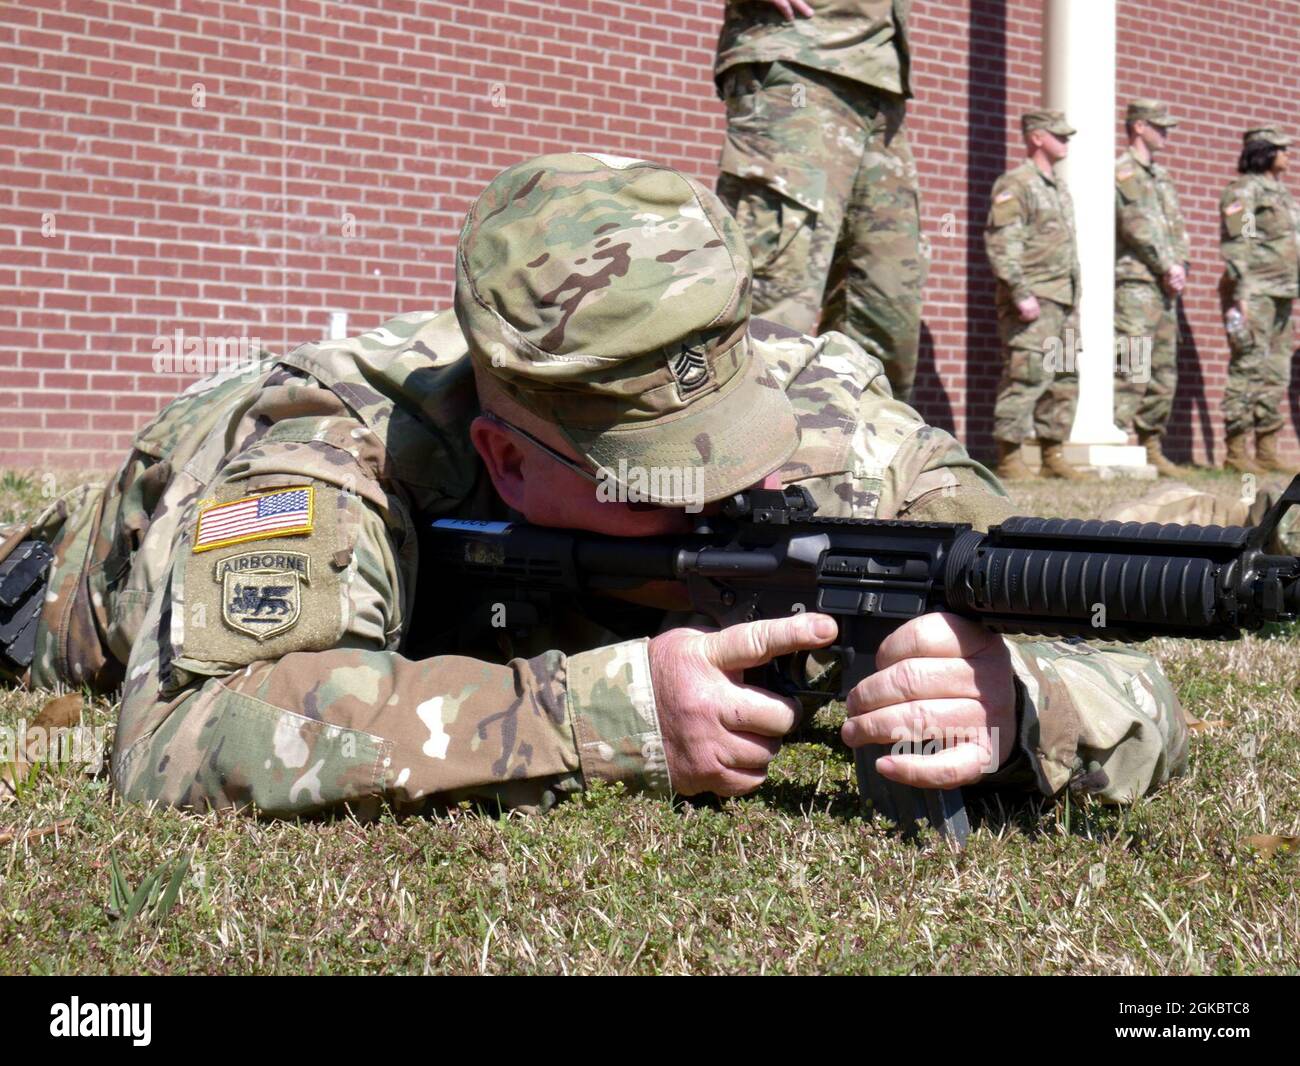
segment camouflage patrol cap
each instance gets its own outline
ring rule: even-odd
[[[1025,112],[1022,116],[1021,121],[1022,133],[1027,134],[1035,130],[1043,129],[1059,137],[1069,137],[1074,135],[1077,131],[1069,125],[1062,111],[1049,109],[1038,109]]]
[[[1153,126],[1163,129],[1175,127],[1179,124],[1170,114],[1166,105],[1153,99],[1144,98],[1135,100],[1129,103],[1126,110],[1126,122],[1144,121]]]
[[[1261,142],[1280,147],[1287,147],[1292,143],[1292,139],[1275,127],[1269,126],[1248,129],[1243,136],[1244,145]]]
[[[739,227],[712,193],[669,167],[605,154],[546,155],[508,168],[491,182],[468,212],[457,250],[455,311],[476,368],[497,380],[517,403],[558,428],[576,450],[618,484],[625,484],[624,470],[635,469],[643,500],[669,505],[719,499],[759,481],[784,463],[798,446],[798,430],[791,404],[749,334],[751,261]],[[652,476],[653,493],[644,493],[646,471],[688,470],[699,491],[689,499],[674,494],[684,479]]]

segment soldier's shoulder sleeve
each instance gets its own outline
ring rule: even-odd
[[[1126,201],[1131,202],[1138,200],[1142,194],[1142,176],[1136,163],[1126,155],[1119,157],[1116,166],[1116,187],[1118,192]]]
[[[231,459],[196,503],[175,544],[172,577],[172,649],[174,666],[183,674],[220,675],[252,662],[336,647],[342,641],[379,648],[396,647],[409,603],[415,569],[416,540],[406,504],[380,483],[366,453],[383,449],[372,433],[348,417],[281,422]]]
[[[1220,200],[1220,215],[1223,229],[1226,239],[1235,239],[1241,236],[1249,213],[1253,209],[1254,201],[1252,187],[1249,182],[1239,181],[1229,185]]]
[[[966,523],[981,531],[1011,515],[1013,510],[1009,499],[993,474],[984,466],[972,458],[957,440],[944,430],[924,424],[918,415],[904,442],[895,455],[888,471],[885,499],[880,516],[914,520]]]
[[[1011,171],[999,178],[992,189],[988,225],[992,229],[1005,227],[1024,221],[1026,214],[1024,198],[1025,188],[1016,171]]]
[[[876,506],[879,479],[873,465],[865,461],[853,444],[865,410],[877,403],[894,404],[879,349],[868,341],[865,346],[834,330],[817,337],[802,336],[774,337],[759,345],[759,351],[787,392],[799,426],[800,446],[779,472],[784,484],[801,484],[811,490],[822,514],[867,516]]]
[[[1007,500],[995,478],[947,432],[927,425],[914,409],[893,397],[880,360],[867,349],[840,333],[832,332],[805,340],[813,356],[788,388],[800,422],[801,446],[782,471],[783,481],[805,483],[818,501],[820,513],[842,517],[969,521],[981,528],[1007,515]]]
[[[987,224],[984,233],[986,251],[993,274],[1011,290],[1014,298],[1019,301],[1030,293],[1024,284],[1021,263],[1023,255],[1027,220],[1030,216],[1026,188],[1018,171],[1011,171],[1001,177],[995,185],[992,193]]]

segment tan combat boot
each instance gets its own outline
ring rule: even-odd
[[[1075,469],[1064,460],[1062,444],[1057,442],[1040,441],[1042,456],[1042,464],[1041,475],[1046,478],[1055,478],[1078,481],[1087,481],[1092,479],[1088,475]]]
[[[1139,441],[1145,449],[1148,463],[1156,469],[1159,476],[1172,477],[1180,476],[1184,471],[1170,460],[1163,454],[1160,434],[1159,433],[1139,431],[1138,435]]]
[[[1019,442],[1012,442],[998,440],[999,456],[996,471],[998,477],[1005,481],[1019,481],[1031,479],[1033,475],[1021,458],[1021,446]]]
[[[1224,469],[1232,469],[1242,473],[1247,473],[1259,475],[1265,473],[1264,469],[1256,464],[1249,455],[1247,451],[1247,442],[1249,434],[1245,430],[1228,436],[1226,440],[1227,451],[1224,462]]]
[[[1255,462],[1258,467],[1265,471],[1282,473],[1292,477],[1299,472],[1295,467],[1280,460],[1277,449],[1278,437],[1281,431],[1279,427],[1266,433],[1257,431],[1256,436],[1256,449]]]

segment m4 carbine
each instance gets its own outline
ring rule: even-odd
[[[840,632],[828,650],[840,667],[835,689],[808,688],[807,653],[774,662],[745,680],[810,704],[841,698],[873,671],[876,651],[889,632],[927,612],[947,612],[975,620],[997,632],[1129,642],[1160,636],[1224,640],[1300,614],[1300,557],[1269,554],[1267,547],[1285,512],[1300,501],[1298,476],[1256,527],[1224,527],[1014,516],[980,534],[968,524],[818,517],[813,499],[805,487],[747,490],[725,501],[719,516],[704,517],[689,536],[630,538],[512,523],[451,520],[433,522],[427,564],[435,573],[463,575],[478,590],[518,603],[554,593],[608,595],[652,581],[684,582],[694,608],[721,627],[813,609],[836,617]],[[858,748],[856,762],[862,798],[908,833],[922,820],[961,842],[970,830],[960,790],[923,790],[891,782],[875,772],[875,760],[890,750],[883,744]]]

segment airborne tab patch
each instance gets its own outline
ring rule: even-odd
[[[304,486],[250,496],[227,503],[200,508],[193,544],[194,553],[235,544],[282,536],[310,534],[313,527],[314,486]]]
[[[310,557],[303,552],[249,552],[221,559],[214,568],[214,578],[222,587],[222,617],[228,626],[262,641],[285,631],[297,623],[301,616],[302,600],[300,583],[310,585]]]

